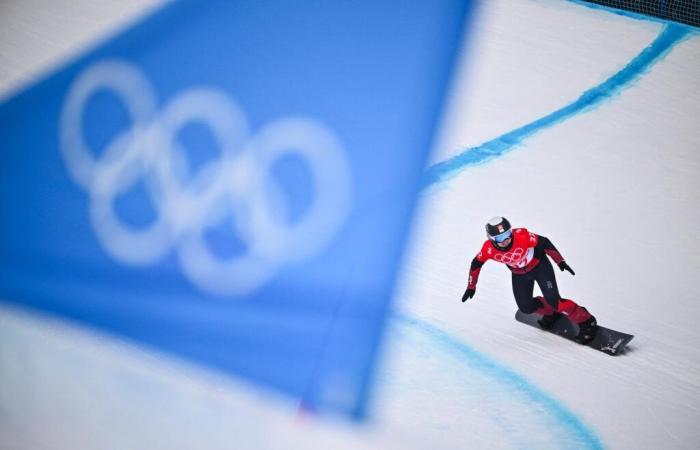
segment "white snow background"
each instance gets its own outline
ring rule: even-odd
[[[300,415],[295,404],[257,389],[61,321],[8,306],[0,306],[0,449],[239,449],[244,448],[453,449],[700,449],[700,302],[696,280],[700,259],[697,225],[700,221],[700,34],[696,28],[649,61],[644,70],[613,90],[605,83],[625,69],[668,28],[669,23],[558,0],[490,0],[481,3],[450,95],[432,164],[465,154],[467,163],[423,191],[412,240],[378,369],[370,422],[358,426],[333,418]],[[515,322],[509,271],[493,262],[484,266],[475,298],[462,304],[470,262],[484,240],[484,222],[494,215],[505,215],[514,224],[551,238],[577,274],[557,273],[561,294],[589,308],[603,325],[637,335],[625,355],[611,357]],[[159,1],[30,1],[0,2],[0,98],[7,95],[156,6]],[[603,98],[565,115],[557,113],[597,86],[605,86]],[[531,132],[514,146],[498,147],[498,138],[534,122]],[[490,159],[469,163],[469,152],[501,148]],[[536,122],[554,113],[554,121]]]

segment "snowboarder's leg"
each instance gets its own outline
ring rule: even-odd
[[[532,272],[546,301],[555,311],[560,312],[560,296],[554,272],[551,264],[547,258],[544,258],[536,268]]]
[[[595,317],[588,312],[586,308],[580,306],[571,300],[567,299],[561,299],[560,304],[560,311],[568,315],[571,321],[577,324],[579,328],[579,332],[576,339],[583,343],[592,340],[595,335],[597,325]]]
[[[540,306],[539,302],[532,297],[534,286],[534,279],[527,274],[521,275],[512,274],[512,284],[513,292],[518,308],[523,312],[527,314],[535,312]]]
[[[577,324],[577,325],[589,320],[592,316],[585,307],[581,307],[573,301],[569,299],[564,299],[562,298],[559,303],[558,311],[567,315],[571,321]]]
[[[540,327],[548,331],[554,324],[562,315],[562,314],[558,312],[549,304],[544,297],[539,296],[535,298],[542,305],[534,312],[543,316],[538,321]]]
[[[541,296],[533,298],[534,283],[535,279],[528,274],[524,275],[520,275],[512,274],[512,280],[513,292],[519,309],[526,314],[535,313],[543,317],[539,320],[540,326],[544,329],[549,329],[562,314],[557,313],[554,307]]]
[[[540,327],[547,330],[551,328],[554,324],[562,315],[558,310],[559,306],[559,293],[551,264],[546,258],[531,272],[537,282],[543,295],[535,299],[541,304],[541,307],[535,312],[542,315],[542,318],[538,320]]]
[[[545,258],[535,270],[537,282],[541,289],[543,294],[549,303],[556,306],[556,311],[561,314],[565,314],[574,323],[578,325],[580,331],[577,337],[582,343],[591,340],[594,336],[596,325],[596,320],[585,308],[580,306],[572,300],[561,298],[558,288],[553,268],[549,260]]]

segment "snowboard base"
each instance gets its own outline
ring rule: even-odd
[[[624,351],[627,345],[635,336],[627,334],[598,325],[595,337],[584,345],[614,356],[618,355]],[[570,321],[566,316],[560,317],[549,330],[545,330],[540,327],[538,321],[542,316],[538,314],[526,314],[518,310],[515,316],[516,320],[520,322],[563,337],[576,342],[575,337],[578,333],[578,326]]]

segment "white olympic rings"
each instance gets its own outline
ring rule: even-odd
[[[525,253],[523,248],[517,247],[510,252],[502,253],[496,253],[493,258],[498,262],[504,263],[510,265],[515,265],[520,262],[523,258]]]
[[[80,73],[69,89],[60,120],[60,146],[70,177],[90,195],[90,220],[101,244],[114,259],[129,265],[154,264],[175,247],[185,276],[202,290],[219,295],[240,296],[252,293],[271,279],[281,266],[307,259],[321,251],[337,233],[349,214],[352,185],[350,166],[341,143],[332,131],[313,118],[289,117],[276,120],[252,136],[244,114],[236,102],[222,91],[204,87],[193,87],[177,96],[159,110],[153,87],[133,64],[119,60],[107,60],[96,63]],[[123,103],[133,126],[110,141],[100,157],[86,143],[83,132],[83,118],[87,102],[100,90],[112,91]],[[302,217],[288,223],[274,210],[285,202],[282,187],[270,176],[273,164],[286,155],[294,155],[303,161],[312,177],[314,194]],[[175,138],[179,130],[193,122],[209,128],[219,148],[220,157],[203,165],[192,177],[187,159]],[[154,221],[144,228],[129,227],[115,212],[115,199],[143,181],[156,213]],[[246,244],[245,254],[225,259],[217,257],[205,240],[204,232],[228,217],[234,219],[237,234]]]

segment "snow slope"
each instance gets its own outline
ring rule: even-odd
[[[700,447],[700,330],[695,326],[700,309],[692,279],[700,265],[700,247],[693,235],[700,217],[700,135],[697,124],[700,111],[700,36],[699,31],[557,0],[485,1],[480,8],[470,47],[465,50],[428,173],[439,173],[425,188],[377,378],[372,422],[358,426],[298,414],[296,406],[253,388],[40,315],[4,306],[0,310],[0,448],[471,448],[488,449],[527,448],[693,449]],[[468,265],[484,239],[483,223],[496,214],[552,239],[578,275],[557,274],[561,293],[589,308],[601,323],[636,335],[627,354],[613,358],[516,323],[508,271],[492,262],[483,268],[475,298],[462,305]],[[102,26],[116,27],[151,4],[104,2],[85,4],[79,11],[85,23],[97,23],[95,17],[111,19],[80,36],[20,2],[0,5],[1,67],[18,67],[0,72],[0,85],[5,93],[97,37]],[[28,44],[18,56],[15,42]]]

